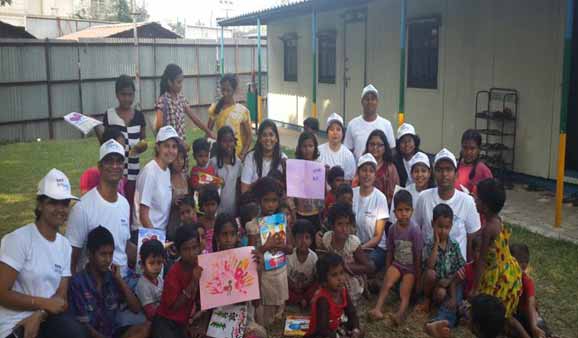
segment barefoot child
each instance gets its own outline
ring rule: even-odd
[[[260,285],[261,289],[261,308],[257,312],[257,322],[266,328],[276,320],[282,318],[284,311],[284,306],[286,301],[289,297],[288,290],[288,283],[287,266],[285,265],[279,268],[262,272]],[[261,210],[260,217],[270,216],[279,212],[280,201],[283,193],[278,183],[273,179],[269,177],[263,177],[256,182],[253,190],[259,202]],[[282,252],[287,255],[292,253],[292,247],[285,242],[278,234],[274,236],[269,236],[266,242],[261,246],[259,223],[259,217],[246,224],[246,229],[249,241],[249,246],[255,246],[259,254],[263,254],[268,251],[273,252]]]
[[[363,336],[359,326],[359,322],[355,307],[348,294],[347,288],[345,287],[346,273],[343,260],[340,255],[329,253],[320,258],[317,263],[317,269],[318,279],[321,285],[314,297],[312,301],[310,325],[306,337],[310,338],[319,337],[344,337],[359,338]],[[341,334],[342,318],[344,314],[347,316],[347,321],[344,335]]]
[[[504,226],[499,214],[504,205],[506,197],[503,185],[497,179],[487,179],[478,183],[475,195],[476,206],[481,216],[486,220],[486,224],[481,231],[481,241],[480,258],[475,267],[474,281],[472,295],[483,293],[495,296],[501,300],[506,309],[506,319],[508,328],[512,333],[516,333],[524,337],[525,331],[518,321],[513,316],[518,306],[520,296],[522,292],[522,275],[520,267],[517,261],[511,254],[509,248],[509,241],[512,231]]]
[[[462,300],[462,290],[457,273],[465,266],[465,261],[461,254],[459,244],[449,237],[453,224],[453,210],[447,204],[439,204],[434,208],[432,224],[434,237],[426,243],[423,251],[424,269],[423,281],[424,303],[420,305],[420,309],[425,312],[429,312],[432,303],[440,306],[437,315],[424,327],[427,333],[436,337],[444,337],[449,335],[449,328],[457,326],[457,306]]]
[[[152,239],[142,244],[139,254],[141,258],[142,274],[137,283],[135,292],[144,310],[146,317],[151,322],[155,316],[160,303],[163,289],[163,279],[160,275],[163,268],[165,252],[163,244],[157,240]]]
[[[310,249],[315,234],[313,226],[308,220],[297,220],[292,228],[292,232],[295,246],[294,251],[288,258],[288,271],[289,295],[288,304],[299,305],[303,311],[308,309],[309,303],[318,287],[316,280],[316,273],[315,268],[318,258],[316,253]]]
[[[352,300],[355,305],[361,297],[364,290],[365,280],[365,275],[369,273],[373,272],[374,268],[365,252],[362,248],[360,240],[357,236],[352,234],[352,230],[355,218],[351,206],[347,204],[337,203],[329,209],[328,222],[331,231],[326,232],[323,236],[321,243],[322,248],[330,253],[334,253],[342,257],[344,262],[344,267],[346,272],[345,279],[345,285]]]
[[[422,241],[421,232],[417,226],[410,221],[413,210],[412,196],[408,191],[400,190],[395,194],[394,199],[395,207],[394,212],[396,215],[397,222],[390,227],[387,238],[388,242],[387,260],[386,264],[387,268],[382,287],[376,304],[369,314],[373,319],[383,319],[382,309],[390,290],[400,281],[400,294],[401,302],[398,310],[396,314],[391,317],[396,325],[401,324],[404,320],[414,286],[421,277],[421,255]]]

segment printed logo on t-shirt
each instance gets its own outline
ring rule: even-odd
[[[58,264],[54,264],[53,269],[56,274],[61,275],[63,271],[63,270],[62,266]]]
[[[128,224],[128,220],[123,218],[120,219],[121,225],[122,227],[130,225]]]

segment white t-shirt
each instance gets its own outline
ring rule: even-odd
[[[471,196],[456,189],[454,195],[448,200],[442,200],[439,196],[437,188],[432,188],[422,191],[418,198],[414,212],[415,216],[416,224],[421,227],[424,241],[433,238],[433,229],[431,224],[433,217],[433,210],[439,203],[444,203],[450,206],[454,214],[453,226],[450,232],[450,238],[458,242],[464,259],[467,257],[467,235],[477,232],[480,228],[480,217],[477,211],[474,200]]]
[[[100,195],[97,186],[88,192],[72,207],[67,224],[66,236],[73,247],[83,249],[83,251],[77,265],[77,272],[82,271],[87,261],[87,250],[86,245],[89,232],[99,226],[102,226],[109,230],[113,236],[115,244],[113,256],[113,264],[118,265],[121,269],[121,275],[126,276],[128,265],[128,261],[126,251],[126,243],[130,238],[130,209],[128,201],[121,195],[117,193],[117,201],[113,203],[107,201]]]
[[[356,219],[356,233],[362,243],[366,243],[374,237],[376,224],[378,220],[383,220],[389,218],[389,213],[386,196],[376,188],[373,188],[373,192],[369,195],[365,197],[360,197],[360,187],[355,187],[353,190],[353,209]],[[378,246],[384,249],[386,248],[386,236],[385,231],[378,245]]]
[[[157,278],[157,284],[152,283],[148,278],[143,275],[142,274],[138,280],[135,290],[135,293],[143,307],[150,304],[154,304],[156,305],[160,304],[163,288],[164,283],[163,278],[159,275]]]
[[[133,229],[137,229],[142,223],[139,216],[140,205],[142,204],[149,207],[149,217],[151,222],[155,228],[165,230],[167,224],[169,220],[172,201],[172,191],[170,169],[162,170],[156,161],[153,159],[142,169],[137,178],[136,188],[134,200],[134,211],[135,213]]]
[[[257,168],[257,165],[254,159],[254,151],[252,151],[247,154],[243,163],[242,173],[241,178],[241,182],[245,184],[251,184],[255,182],[259,179]],[[261,177],[266,177],[271,169],[271,160],[263,159],[262,168],[262,173]],[[281,153],[281,159],[287,159],[287,156],[283,153]],[[282,169],[281,165],[280,163],[277,169],[280,170]]]
[[[373,121],[369,122],[363,119],[363,116],[358,116],[350,121],[347,127],[344,144],[348,149],[352,149],[357,161],[365,151],[367,140],[372,131],[378,129],[382,130],[385,134],[390,147],[395,149],[396,143],[391,123],[386,119],[379,116]]]
[[[220,195],[221,200],[218,211],[220,213],[227,213],[232,216],[236,216],[237,212],[237,184],[241,174],[242,164],[240,159],[237,157],[234,165],[224,164],[222,168],[218,168],[217,163],[217,157],[212,157],[209,164],[215,168],[217,176],[223,179],[224,185],[221,190]]]
[[[411,161],[412,160],[408,161],[403,158],[402,159],[407,175],[406,186],[413,183],[413,179],[411,175]]]
[[[315,280],[316,276],[316,265],[318,258],[317,254],[309,248],[309,253],[306,259],[302,264],[297,257],[296,248],[293,253],[287,257],[288,265],[288,279],[295,283],[299,282],[306,286],[311,284]]]
[[[329,143],[326,143],[319,146],[318,148],[320,156],[319,155],[318,161],[330,167],[339,166],[345,171],[345,180],[353,180],[356,172],[356,161],[354,156],[349,149],[345,146],[341,144],[339,151],[335,152],[331,149]]]
[[[17,277],[10,290],[31,296],[46,298],[52,297],[58,289],[62,278],[70,277],[71,247],[69,241],[63,236],[57,233],[55,241],[48,241],[38,230],[34,223],[23,226],[3,237],[0,246],[0,261],[6,264],[18,272]],[[32,311],[13,311],[0,305],[0,337],[8,336],[17,323],[31,315]]]

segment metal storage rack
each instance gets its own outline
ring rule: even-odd
[[[518,107],[519,95],[517,89],[503,88],[491,88],[488,90],[484,90],[476,92],[475,109],[475,129],[479,131],[482,136],[481,158],[492,170],[495,176],[504,179],[506,174],[514,170],[518,114]]]

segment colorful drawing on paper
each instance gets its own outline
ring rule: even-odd
[[[247,318],[247,304],[240,304],[236,305],[231,305],[214,309],[207,330],[207,336],[215,338],[243,338],[246,326]]]
[[[291,159],[287,161],[286,179],[287,189],[287,196],[292,197],[325,200],[325,166],[321,163],[313,161]]]
[[[284,336],[305,336],[309,328],[310,320],[309,316],[288,315],[285,323]]]
[[[270,236],[280,236],[284,244],[286,241],[286,218],[284,213],[280,213],[261,218],[259,222],[259,226],[261,239],[261,243],[265,244],[267,240]],[[287,264],[287,260],[286,255],[282,252],[271,252],[267,251],[264,256],[264,265],[266,270],[272,270],[280,268]]]
[[[141,246],[145,243],[150,240],[159,240],[164,246],[166,239],[166,234],[164,230],[151,228],[144,228],[140,227],[138,233],[137,252],[140,252]],[[141,262],[140,255],[137,255],[137,259],[136,270],[137,274],[141,274],[142,272]]]
[[[201,309],[205,310],[260,298],[257,266],[252,257],[251,253],[254,247],[243,247],[240,248],[202,255],[198,257],[199,264],[203,269],[200,281],[201,293]]]

